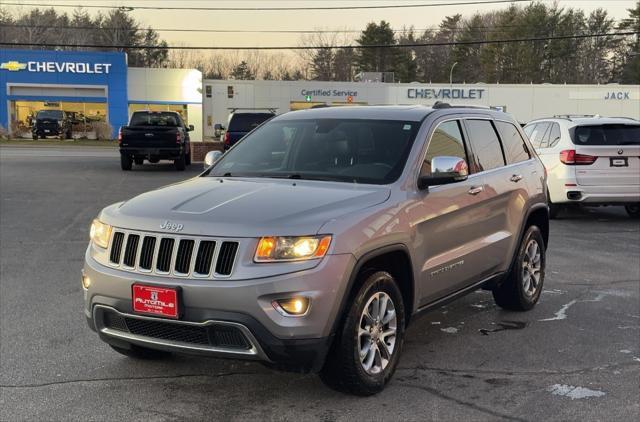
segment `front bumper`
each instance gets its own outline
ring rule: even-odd
[[[125,348],[132,344],[160,350],[233,358],[259,360],[280,368],[299,371],[316,371],[320,369],[331,343],[333,326],[350,273],[355,263],[352,255],[328,255],[316,268],[289,274],[250,280],[216,280],[160,278],[141,274],[134,274],[103,266],[95,261],[87,254],[84,271],[91,280],[91,286],[85,292],[85,314],[88,324],[106,343]],[[135,314],[132,309],[131,286],[135,282],[170,287],[181,287],[182,318],[178,321]],[[279,314],[271,304],[272,298],[303,295],[311,298],[311,308],[304,317],[286,317]],[[126,323],[114,322],[110,315],[114,315]]]

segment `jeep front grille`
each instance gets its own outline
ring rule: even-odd
[[[160,234],[132,232],[126,230],[114,229],[108,252],[110,264],[127,271],[186,277],[227,277],[232,273],[239,246],[238,241],[219,241],[208,238],[169,236]]]

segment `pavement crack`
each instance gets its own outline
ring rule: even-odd
[[[504,414],[488,408],[447,395],[437,390],[437,389],[425,386],[403,383],[399,383],[398,385],[425,391],[440,398],[466,407],[492,416],[497,417],[511,421],[526,422],[528,421],[525,419]]]
[[[222,372],[224,373],[212,374],[183,374],[164,376],[132,377],[110,377],[100,378],[78,379],[28,384],[10,384],[0,385],[0,388],[12,388],[16,389],[29,388],[39,388],[53,386],[81,383],[87,383],[115,381],[126,381],[149,380],[154,380],[190,378],[217,378],[241,375],[259,375],[259,372]]]

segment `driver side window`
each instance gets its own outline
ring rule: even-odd
[[[468,162],[463,137],[458,120],[444,122],[438,125],[431,137],[424,160],[421,167],[420,176],[427,176],[431,175],[431,160],[437,156],[448,156],[459,157]]]

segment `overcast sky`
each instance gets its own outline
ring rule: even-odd
[[[129,13],[146,26],[150,26],[156,29],[167,28],[216,29],[288,30],[341,29],[361,30],[368,22],[386,20],[396,29],[411,26],[420,29],[437,26],[445,16],[461,13],[466,18],[478,11],[482,12],[507,8],[509,4],[499,4],[446,6],[421,8],[324,11],[214,11],[136,10]],[[429,4],[461,2],[466,0],[442,0],[430,1],[408,0],[254,0],[250,1],[202,0],[141,0],[121,1],[99,0],[24,0],[24,3],[33,2],[48,4],[69,4],[133,6],[137,5],[158,6],[164,4],[168,6],[201,7],[213,6],[228,7],[293,6],[302,7],[323,6],[410,4]],[[248,46],[299,45],[300,34],[225,34],[160,32],[161,37],[171,44],[179,44],[205,46]],[[558,0],[559,7],[583,9],[587,13],[599,7],[606,8],[610,15],[617,20],[627,17],[627,9],[634,7],[635,0]],[[59,8],[60,12],[73,12],[72,8]],[[98,9],[86,9],[92,14],[98,13]],[[27,6],[20,6],[19,9],[27,10]],[[15,6],[10,6],[9,10],[16,10]],[[544,1],[550,5],[554,2]]]

